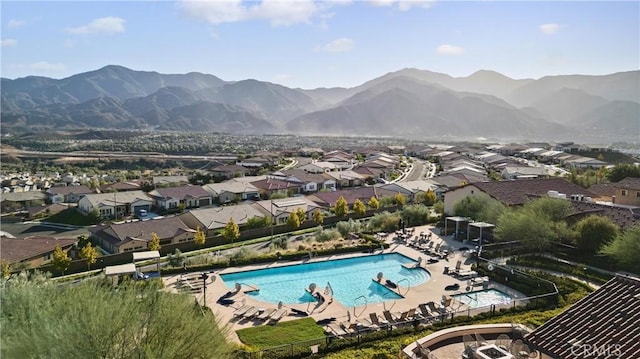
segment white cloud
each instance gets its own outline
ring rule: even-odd
[[[201,19],[213,24],[228,23],[255,20],[268,20],[272,26],[288,26],[300,23],[309,23],[316,18],[324,19],[331,16],[329,11],[331,7],[348,4],[349,0],[338,0],[319,2],[312,0],[297,0],[293,1],[273,0],[264,0],[249,2],[238,0],[212,1],[190,0],[183,0],[178,5],[186,16],[196,19]]]
[[[7,27],[11,29],[14,28],[18,28],[24,26],[26,23],[26,21],[22,20],[10,19],[7,24]]]
[[[2,39],[0,43],[1,45],[1,47],[13,47],[17,45],[18,41],[14,39],[8,38],[4,39]]]
[[[346,38],[340,38],[318,47],[314,50],[321,52],[345,52],[349,51],[353,48],[354,42],[352,39]]]
[[[460,55],[464,53],[464,48],[458,46],[446,44],[442,45],[440,45],[436,50],[437,53],[441,55]]]
[[[543,34],[548,35],[553,35],[557,33],[560,28],[560,24],[551,23],[547,23],[549,24],[543,24],[539,26],[539,28],[542,32]]]
[[[102,18],[98,18],[93,20],[88,24],[77,27],[69,27],[65,29],[66,32],[72,34],[108,34],[121,33],[125,31],[125,27],[124,26],[125,20],[121,18],[117,17],[104,17]]]
[[[16,66],[20,69],[27,70],[31,72],[41,73],[64,72],[66,69],[65,65],[60,63],[51,63],[44,61],[34,63],[30,64],[23,64]]]
[[[413,8],[430,8],[435,2],[435,0],[369,0],[368,3],[374,6],[387,7],[396,6],[401,11],[407,11]]]

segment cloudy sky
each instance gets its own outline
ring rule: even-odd
[[[299,0],[137,1],[42,1],[3,1],[1,5],[1,76],[12,79],[32,75],[61,78],[115,64],[138,70],[172,73],[202,72],[215,75],[228,81],[251,78],[278,83],[291,87],[309,88],[357,85],[388,72],[410,67],[446,73],[455,76],[467,76],[480,69],[495,70],[513,78],[538,78],[546,75],[569,74],[601,74],[640,69],[640,2],[578,1],[533,2],[513,1],[475,1],[341,0],[325,1]]]

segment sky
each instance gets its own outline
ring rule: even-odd
[[[551,2],[501,1],[342,0],[322,1],[307,0],[127,1],[23,1],[1,0],[1,77],[13,79],[32,75],[61,78],[111,65],[120,65],[135,70],[174,74],[197,72],[215,75],[226,81],[257,79],[296,88],[353,87],[384,74],[406,68],[415,68],[445,73],[455,77],[466,77],[479,70],[494,70],[512,78],[538,78],[549,75],[576,74],[600,75],[640,69],[640,1],[555,1]]]

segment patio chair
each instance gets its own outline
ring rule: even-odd
[[[238,317],[242,316],[248,311],[253,308],[255,308],[251,305],[246,304],[237,309],[233,312],[233,317]]]
[[[278,309],[272,315],[269,319],[270,324],[271,323],[276,323],[284,316],[288,313],[288,308],[284,307],[282,302],[279,302],[278,307]]]
[[[258,307],[253,307],[249,309],[244,313],[238,316],[241,316],[247,319],[252,318],[252,317],[260,314],[263,309]]]
[[[326,326],[327,330],[330,334],[332,334],[337,337],[341,337],[346,336],[349,334],[342,326],[335,323],[331,323]]]
[[[384,310],[383,313],[384,318],[391,324],[395,324],[400,322],[406,320],[406,318],[407,312],[401,313],[397,313],[393,314],[388,310]]]
[[[461,271],[462,260],[458,260],[452,272],[453,273],[456,275]]]
[[[419,315],[420,315],[424,318],[430,318],[436,316],[436,314],[431,311],[427,306],[426,303],[422,303],[418,305],[418,308],[420,312]]]
[[[256,316],[256,319],[262,321],[264,321],[270,318],[277,310],[276,308],[270,308],[263,311],[263,312]]]
[[[508,351],[510,348],[511,343],[511,339],[508,335],[504,334],[500,334],[496,339],[495,341],[495,345],[504,350]]]
[[[376,330],[380,329],[380,325],[374,323],[370,320],[365,318],[360,318],[356,320],[356,322],[359,326],[361,328],[364,330]]]
[[[381,328],[389,326],[391,324],[386,320],[380,320],[378,316],[375,312],[371,312],[373,313],[370,313],[370,317],[372,324],[374,324]]]

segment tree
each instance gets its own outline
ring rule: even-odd
[[[335,205],[334,206],[334,212],[337,217],[342,217],[346,216],[349,210],[347,201],[346,200],[343,196],[340,196],[336,201]]]
[[[2,356],[9,358],[36,358],[40,357],[59,358],[71,357],[94,358],[213,358],[229,359],[233,358],[231,345],[225,341],[226,328],[217,327],[219,322],[208,311],[204,312],[194,304],[193,297],[159,291],[154,282],[145,282],[144,286],[128,281],[121,282],[117,291],[102,281],[85,281],[73,286],[58,286],[49,281],[29,279],[12,281],[2,288],[3,300],[0,317],[2,324]],[[67,315],[75,312],[82,315]]]
[[[68,255],[66,251],[63,251],[59,245],[56,245],[53,254],[52,263],[55,268],[61,271],[63,275],[70,265],[72,260]]]
[[[506,207],[496,200],[489,197],[481,196],[467,196],[454,204],[453,211],[455,216],[467,217],[479,221],[491,223],[497,223],[499,217],[506,209]]]
[[[374,210],[378,209],[380,207],[380,203],[376,197],[373,196],[369,199],[368,203],[368,207]]]
[[[96,263],[98,255],[98,252],[96,248],[91,245],[91,243],[87,243],[87,245],[82,248],[80,252],[80,256],[81,258],[86,259],[88,268],[89,271],[90,269],[91,264],[92,264]]]
[[[366,209],[364,204],[360,199],[356,199],[353,205],[353,211],[357,214],[361,216],[365,214],[366,213]]]
[[[628,229],[624,232],[620,234],[612,241],[604,245],[600,251],[600,253],[608,256],[614,259],[619,266],[635,273],[640,273],[640,261],[637,260],[640,258],[640,226],[636,225]]]
[[[1,277],[5,279],[10,277],[11,273],[11,267],[9,262],[5,260],[0,260],[0,269]]]
[[[230,218],[228,222],[225,226],[222,231],[222,234],[224,238],[231,241],[231,244],[232,242],[240,237],[240,232],[239,227],[233,220],[233,218]]]
[[[298,216],[295,212],[291,212],[288,217],[287,222],[287,226],[288,226],[295,229],[300,227],[300,221]]]
[[[566,217],[572,213],[573,209],[571,204],[569,201],[562,199],[547,197],[543,197],[530,202],[529,202],[524,205],[524,209],[529,209],[538,214],[547,218],[551,221],[557,222],[558,221],[564,221]]]
[[[555,238],[553,231],[546,218],[536,213],[529,210],[520,209],[508,211],[503,214],[498,221],[494,233],[497,238],[503,241],[512,241],[517,240],[521,242],[524,247],[534,251],[541,251],[547,248],[552,240]]]
[[[429,189],[425,192],[424,193],[424,205],[429,206],[433,206],[437,200],[437,197],[434,191],[430,189]]]
[[[613,182],[617,182],[627,177],[640,177],[640,166],[633,164],[616,164],[613,168],[609,169],[609,180]]]
[[[204,232],[201,230],[199,226],[198,226],[194,235],[194,239],[193,237],[195,243],[201,246],[205,244],[206,240],[206,236]]]
[[[399,193],[398,193],[394,196],[394,200],[395,204],[401,208],[406,204],[407,199],[403,194]]]
[[[85,235],[81,235],[77,237],[78,241],[78,247],[81,248],[85,247],[86,245],[90,243],[89,240],[89,238]]]
[[[148,244],[148,246],[149,250],[153,251],[157,251],[160,250],[161,246],[160,243],[160,239],[156,232],[152,232],[151,235],[151,240]]]
[[[576,246],[580,249],[591,253],[595,253],[605,244],[609,243],[618,235],[619,231],[618,226],[606,217],[593,215],[580,220],[576,225],[577,236],[576,241]]]
[[[100,220],[100,214],[97,208],[93,208],[88,214],[88,220],[90,223],[97,224]]]
[[[304,209],[302,208],[297,208],[295,212],[298,217],[299,223],[302,224],[306,219],[306,213]]]
[[[315,223],[321,226],[324,220],[324,217],[321,210],[320,209],[316,209],[313,213],[312,218]]]

